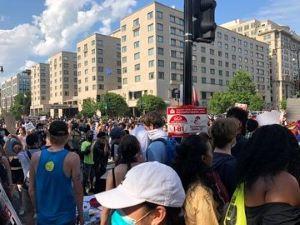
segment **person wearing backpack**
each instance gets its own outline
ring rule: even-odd
[[[92,171],[94,164],[93,156],[92,145],[94,135],[92,131],[88,131],[86,134],[86,140],[82,142],[81,147],[81,153],[83,156],[83,182],[84,194],[87,194],[86,187],[87,189],[88,183],[90,180],[90,189],[92,188],[93,184],[93,177],[92,175],[93,171]]]
[[[154,111],[146,114],[144,120],[145,127],[148,132],[148,136],[150,140],[150,143],[146,151],[146,161],[157,161],[164,164],[169,165],[171,165],[175,155],[175,151],[176,143],[173,139],[169,139],[167,134],[164,130],[163,132],[164,121],[163,117],[158,113]]]

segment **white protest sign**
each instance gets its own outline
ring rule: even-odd
[[[4,224],[11,225],[22,225],[21,221],[20,220],[17,215],[17,214],[12,205],[3,188],[0,182],[0,211],[1,221],[4,220]]]
[[[207,131],[208,120],[207,109],[202,107],[188,106],[181,106],[179,107],[169,107],[167,110],[168,132],[169,136],[178,137],[184,137],[189,135]]]
[[[269,125],[276,124],[280,124],[280,119],[281,113],[278,111],[274,110],[270,112],[267,111],[263,113],[258,115],[256,118],[257,122],[258,122],[259,126]]]
[[[25,124],[25,127],[26,131],[31,131],[35,129],[35,127],[32,122],[28,122],[30,123]]]

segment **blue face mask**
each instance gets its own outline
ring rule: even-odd
[[[151,212],[152,211],[150,211],[143,216],[139,219],[137,220],[132,219],[127,216],[122,215],[119,210],[115,210],[111,217],[111,225],[134,225],[136,224],[148,216]]]
[[[115,210],[113,214],[112,213],[111,221],[111,225],[135,225],[136,221],[135,220],[123,215],[122,216],[118,210]]]

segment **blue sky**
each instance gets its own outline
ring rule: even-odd
[[[70,50],[75,51],[76,42],[86,36],[94,32],[108,33],[118,27],[120,18],[127,14],[153,2],[152,0],[0,0],[0,65],[4,66],[6,70],[5,74],[0,74],[0,82],[7,77],[12,75],[19,70],[29,66],[36,62],[44,62],[52,53],[62,50]],[[218,25],[236,19],[250,19],[254,18],[263,19],[270,19],[282,24],[289,26],[300,34],[300,0],[232,0],[217,0],[216,20]],[[161,3],[181,9],[183,8],[183,0],[159,0]]]

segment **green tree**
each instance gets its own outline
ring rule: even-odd
[[[163,100],[162,98],[152,95],[143,95],[137,102],[137,107],[140,112],[144,112],[146,113],[152,111],[162,111],[166,109],[167,105]]]
[[[288,100],[284,99],[280,102],[280,109],[285,110],[286,110],[287,106],[287,101]]]
[[[89,98],[87,100],[86,98],[83,102],[81,114],[84,116],[89,117],[91,117],[96,113],[97,109],[97,105],[95,101],[93,99]]]
[[[14,97],[14,101],[12,107],[11,105],[10,111],[12,114],[16,119],[20,119],[22,115],[29,115],[30,113],[31,97],[30,92],[26,92],[24,95],[24,93],[20,93]]]
[[[264,106],[264,102],[261,96],[257,92],[254,84],[249,73],[245,71],[237,71],[232,79],[229,84],[228,91],[224,92],[215,93],[209,103],[209,108],[212,113],[217,114],[224,113],[230,107],[234,106],[235,103],[240,103],[247,104],[249,109],[256,111],[262,110]]]
[[[102,115],[112,117],[120,116],[124,116],[128,114],[129,110],[129,108],[124,98],[120,95],[113,93],[107,93],[102,96],[100,102],[96,103],[98,104],[97,108],[101,111]]]

